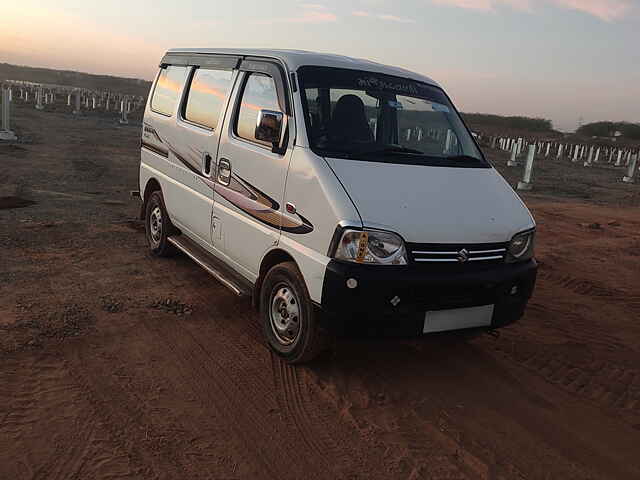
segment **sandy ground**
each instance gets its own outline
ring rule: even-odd
[[[537,175],[540,189],[525,198],[539,222],[538,255],[541,265],[538,287],[525,317],[496,338],[486,335],[466,343],[454,334],[407,340],[389,339],[340,340],[334,352],[312,366],[291,368],[266,349],[253,311],[186,258],[152,259],[147,253],[136,204],[129,201],[128,190],[136,188],[139,126],[117,126],[113,117],[88,116],[77,119],[63,112],[39,112],[18,106],[16,119],[19,132],[31,142],[14,146],[0,145],[0,198],[0,207],[0,479],[140,478],[149,479],[333,479],[640,479],[640,213],[637,209],[640,185],[619,185],[620,171],[598,166],[585,173],[581,166],[545,161]],[[510,171],[507,175],[512,181],[520,172]],[[494,151],[497,166],[505,162]]]

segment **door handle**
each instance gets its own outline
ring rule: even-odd
[[[203,152],[203,174],[208,177],[212,176],[211,175],[211,167],[212,159],[211,155],[207,152]]]
[[[218,170],[217,179],[219,183],[226,186],[230,184],[231,178],[231,165],[229,160],[221,158],[218,163]]]

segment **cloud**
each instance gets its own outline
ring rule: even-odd
[[[634,0],[431,0],[435,5],[444,5],[480,11],[494,11],[496,8],[506,6],[517,10],[533,12],[534,7],[548,4],[561,8],[579,11],[596,17],[609,22],[622,19],[634,9]]]
[[[360,11],[353,11],[351,15],[358,17],[370,18],[374,18],[379,20],[396,22],[401,23],[415,23],[415,20],[407,18],[397,16],[389,14],[384,14],[372,13],[367,11],[363,11],[359,10]]]
[[[518,10],[530,11],[534,0],[432,0],[434,4],[453,6],[461,8],[483,11],[492,11],[497,7],[505,5]]]
[[[631,1],[627,0],[552,0],[557,5],[566,8],[584,12],[592,15],[609,22],[624,18],[633,8]]]
[[[263,19],[256,20],[252,23],[259,24],[290,23],[311,24],[315,24],[336,22],[338,20],[337,16],[333,13],[325,6],[321,4],[308,3],[304,3],[299,5],[303,10],[300,15],[292,17],[286,17]]]

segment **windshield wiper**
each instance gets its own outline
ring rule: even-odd
[[[386,146],[373,149],[363,150],[358,151],[353,153],[362,154],[399,154],[420,155],[422,156],[426,154],[419,150],[414,149],[397,145],[390,145]]]
[[[458,162],[468,162],[483,163],[483,160],[479,158],[467,155],[456,155],[454,156],[442,157],[444,161],[445,160],[453,161]]]

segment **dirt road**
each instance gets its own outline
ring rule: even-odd
[[[0,479],[76,478],[215,479],[371,479],[640,479],[640,213],[636,206],[605,206],[532,196],[526,198],[539,223],[538,256],[542,264],[537,290],[524,319],[495,338],[486,336],[465,343],[452,334],[419,339],[343,339],[333,353],[310,367],[289,368],[266,350],[254,312],[186,258],[152,259],[147,253],[136,205],[127,198],[137,179],[138,127],[118,127],[113,119],[94,117],[74,119],[68,114],[18,108],[17,126],[33,143],[0,147],[0,197],[14,197],[0,206]],[[636,198],[638,186],[631,186],[610,204]]]

